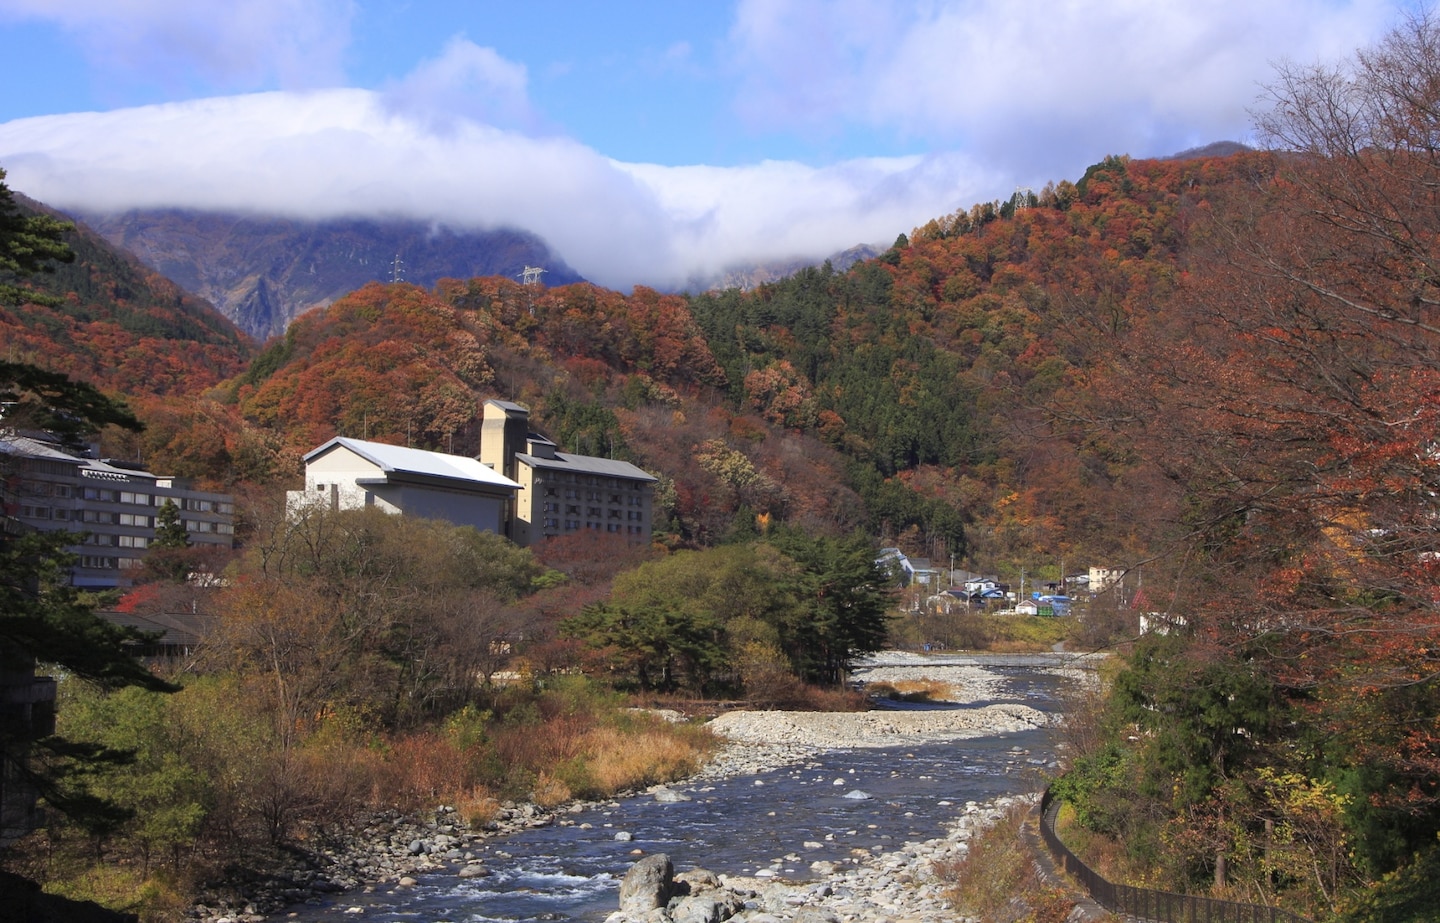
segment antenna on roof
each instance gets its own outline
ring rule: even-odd
[[[522,284],[529,286],[538,286],[540,283],[540,275],[548,271],[541,267],[533,267],[526,264],[521,275],[522,280]]]
[[[404,282],[404,264],[397,252],[392,263],[392,268],[390,280],[391,284]]]

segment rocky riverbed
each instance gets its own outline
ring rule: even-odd
[[[286,906],[335,900],[339,893],[413,886],[416,876],[427,873],[474,877],[490,873],[481,857],[483,841],[544,825],[574,823],[567,818],[597,806],[577,803],[549,812],[530,804],[506,804],[493,822],[473,828],[446,806],[423,818],[378,814],[267,875],[234,881],[203,896],[192,916],[208,923],[237,923],[278,918]],[[1004,811],[1012,799],[955,806],[957,817],[945,837],[908,843],[875,855],[856,855],[846,862],[810,862],[805,880],[781,880],[780,868],[795,868],[804,855],[788,855],[749,878],[716,879],[715,901],[746,923],[798,920],[802,923],[823,923],[828,914],[845,921],[909,920],[918,923],[954,919],[929,871],[934,862],[962,855],[973,832]],[[1016,732],[1045,725],[1046,715],[1025,705],[1004,703],[960,708],[832,713],[731,711],[712,720],[711,727],[729,742],[691,783],[765,772],[805,761],[824,750],[899,747]],[[986,671],[970,667],[932,667],[927,672],[947,678],[957,703],[991,699],[995,687]],[[658,907],[627,917],[652,923],[702,923],[698,900],[677,908]],[[872,666],[914,674],[925,666]],[[673,790],[658,786],[650,794],[660,800]]]
[[[945,895],[947,885],[935,875],[936,865],[965,857],[971,837],[1003,816],[1012,806],[1028,804],[1031,799],[1006,797],[983,805],[969,802],[947,836],[919,842],[908,842],[896,849],[841,866],[831,862],[811,863],[807,877],[781,879],[776,873],[746,877],[717,875],[704,870],[691,870],[666,881],[667,857],[657,855],[640,860],[622,884],[619,908],[605,923],[829,923],[954,923],[961,920]]]

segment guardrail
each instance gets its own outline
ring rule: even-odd
[[[1048,788],[1041,798],[1040,834],[1055,860],[1084,887],[1093,899],[1108,911],[1155,923],[1315,923],[1310,919],[1280,908],[1229,901],[1115,884],[1109,881],[1082,862],[1059,839],[1054,830],[1054,820],[1059,806]]]

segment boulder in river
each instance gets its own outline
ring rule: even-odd
[[[667,854],[657,853],[641,859],[625,875],[620,888],[620,910],[627,914],[639,914],[666,906],[674,893],[674,871],[672,862]]]

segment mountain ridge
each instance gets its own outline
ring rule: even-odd
[[[443,278],[490,276],[518,277],[529,266],[545,268],[544,281],[555,285],[582,281],[537,235],[512,229],[458,230],[442,224],[411,219],[347,218],[316,220],[172,208],[136,210],[115,214],[77,212],[77,216],[113,244],[133,252],[146,265],[210,301],[244,331],[261,341],[282,333],[294,318],[371,282],[401,280],[430,287]]]

